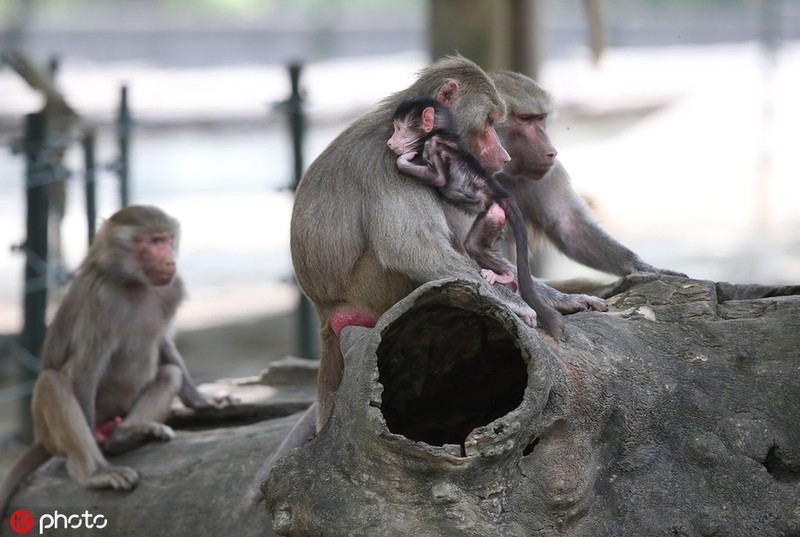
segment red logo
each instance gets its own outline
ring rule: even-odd
[[[30,512],[24,509],[18,509],[10,516],[10,523],[12,530],[17,533],[24,534],[28,533],[33,527],[35,523],[35,518]]]

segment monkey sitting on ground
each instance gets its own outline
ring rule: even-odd
[[[516,242],[519,290],[522,297],[535,311],[540,324],[554,337],[559,337],[563,331],[562,315],[541,300],[533,283],[528,264],[528,248],[527,231],[520,210],[508,192],[470,152],[460,137],[454,132],[452,115],[447,107],[435,98],[420,97],[402,102],[395,111],[393,118],[394,131],[387,144],[397,155],[397,167],[404,172],[436,187],[446,201],[467,214],[477,216],[469,229],[451,222],[456,248],[467,253],[481,268],[481,274],[486,281],[505,285],[516,291],[516,285],[513,267],[495,247],[508,217]],[[421,163],[414,162],[414,157],[421,153]]]
[[[175,436],[173,430],[165,424],[173,397],[177,394],[188,407],[203,408],[222,405],[228,398],[206,396],[197,390],[169,332],[177,308],[185,296],[183,283],[176,271],[175,255],[179,229],[177,221],[155,207],[131,206],[118,211],[105,222],[78,271],[48,330],[42,353],[43,367],[35,386],[32,400],[35,440],[10,470],[0,489],[0,515],[20,481],[53,456],[66,456],[69,472],[81,485],[91,488],[131,489],[138,483],[138,474],[133,468],[109,465],[104,455],[128,451],[150,440],[166,441]]]

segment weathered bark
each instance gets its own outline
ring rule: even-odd
[[[345,374],[330,423],[314,439],[279,462],[265,488],[276,532],[282,535],[347,536],[487,535],[536,536],[660,535],[799,536],[800,527],[800,297],[763,297],[776,290],[668,277],[623,281],[608,313],[586,312],[568,316],[565,341],[557,342],[525,326],[475,284],[461,281],[435,282],[417,290],[385,314],[374,329],[350,328],[344,332]]]

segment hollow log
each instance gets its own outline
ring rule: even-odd
[[[568,316],[564,341],[555,341],[539,330],[528,328],[476,283],[445,280],[424,285],[386,313],[374,329],[346,328],[342,337],[346,368],[331,420],[315,438],[280,461],[265,484],[266,502],[277,534],[291,536],[445,536],[662,536],[800,536],[800,297],[769,295],[796,293],[797,289],[742,286],[672,277],[627,280],[615,288],[609,313],[586,312]]]

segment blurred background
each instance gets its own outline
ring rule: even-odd
[[[199,381],[258,373],[270,360],[289,354],[309,355],[297,317],[299,294],[293,284],[287,230],[296,175],[351,121],[389,93],[405,88],[431,59],[457,50],[487,68],[512,68],[533,77],[554,94],[558,108],[550,132],[577,190],[588,199],[605,229],[652,264],[702,279],[781,284],[800,281],[800,152],[797,148],[800,96],[800,2],[786,0],[180,0],[3,0],[0,4],[0,246],[0,414],[0,435],[18,437],[18,408],[25,408],[36,370],[36,303],[56,306],[70,275],[86,252],[91,228],[126,203],[156,204],[182,221],[181,266],[191,297],[177,316],[178,344]],[[582,275],[603,278],[548,250],[540,276],[562,278]],[[26,294],[26,253],[36,262],[34,233],[47,245],[46,263],[37,263]],[[38,207],[51,213],[43,225],[27,216]]]

